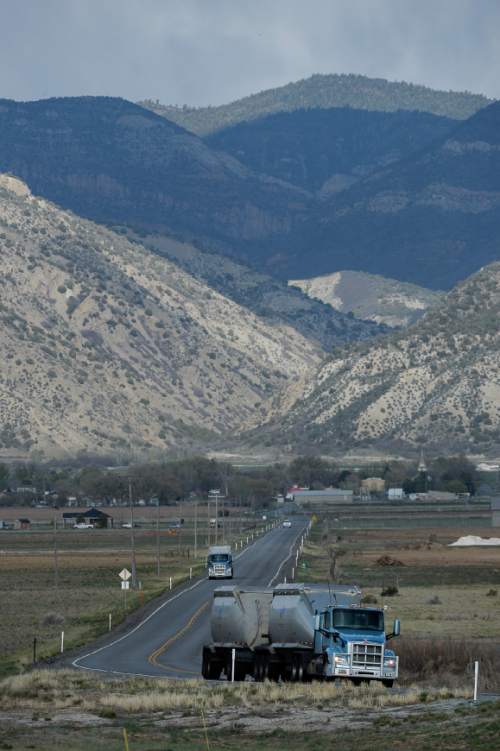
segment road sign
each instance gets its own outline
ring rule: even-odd
[[[130,589],[130,582],[125,580],[122,580],[121,583],[121,588],[122,590],[126,590]]]
[[[131,577],[131,572],[124,568],[119,574],[119,576],[124,582],[129,580]]]

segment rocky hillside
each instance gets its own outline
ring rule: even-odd
[[[416,110],[459,119],[466,119],[490,101],[484,96],[463,92],[441,91],[403,82],[394,82],[354,74],[328,75],[315,74],[309,78],[280,87],[263,91],[222,106],[195,108],[187,106],[179,107],[162,105],[157,101],[147,100],[140,103],[161,115],[195,133],[203,135],[243,122],[256,119],[272,113],[293,111],[298,109],[344,107],[378,111]]]
[[[211,147],[227,152],[251,169],[294,184],[311,192],[319,192],[322,198],[344,189],[381,168],[410,156],[446,134],[456,125],[457,121],[424,112],[407,111],[389,112],[376,112],[348,108],[320,109],[316,108],[276,114],[246,122],[219,131],[204,139]]]
[[[285,420],[281,421],[273,441],[284,435],[317,446],[333,449],[356,445],[414,445],[427,442],[435,450],[471,450],[485,452],[500,446],[500,262],[486,267],[449,293],[442,303],[409,329],[367,346],[363,345],[338,351],[334,357],[320,369],[315,383],[311,385],[304,400],[295,406]]]
[[[328,352],[336,345],[350,341],[363,340],[386,333],[388,329],[382,322],[363,320],[350,316],[343,312],[335,310],[327,301],[321,302],[320,296],[309,295],[308,290],[300,290],[227,257],[201,250],[192,244],[184,243],[163,235],[149,235],[141,238],[141,242],[148,248],[172,260],[188,272],[228,298],[252,311],[273,325],[293,327],[311,341],[315,341]]]
[[[376,275],[350,271],[342,271],[327,275],[308,279],[290,281],[289,284],[300,288],[312,298],[321,300],[339,311],[352,314],[357,318],[382,323],[391,327],[406,327],[422,316],[428,309],[437,305],[443,294],[425,288]]]
[[[0,449],[42,450],[48,455],[86,451],[92,453],[161,451],[165,448],[202,445],[210,435],[256,423],[287,406],[300,395],[304,379],[320,363],[321,351],[290,327],[270,324],[204,285],[171,262],[120,236],[30,195],[28,187],[13,177],[0,177],[0,251],[2,259],[0,282],[0,343],[3,361],[0,370]]]
[[[311,199],[305,191],[266,176],[257,175],[230,156],[210,148],[199,138],[154,113],[121,99],[104,97],[77,97],[45,100],[23,103],[0,99],[0,171],[13,173],[26,182],[33,192],[94,221],[112,224],[127,224],[136,228],[177,233],[185,239],[202,238],[207,243],[230,252],[233,246],[257,243],[277,233],[288,234],[293,218],[303,214]]]

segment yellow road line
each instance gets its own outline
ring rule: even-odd
[[[163,669],[166,669],[164,665],[158,663],[158,659],[166,650],[189,630],[200,616],[207,608],[210,601],[207,600],[191,617],[183,627],[170,637],[159,647],[149,655],[148,660],[150,664]],[[183,670],[180,672],[193,672]]]

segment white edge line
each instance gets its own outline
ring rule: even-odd
[[[151,674],[131,673],[100,668],[94,668],[77,664],[82,660],[86,659],[99,653],[121,642],[136,632],[160,611],[166,606],[183,595],[191,591],[202,583],[206,581],[206,577],[202,577],[190,587],[184,589],[161,604],[137,625],[132,629],[120,637],[107,644],[81,656],[72,661],[72,667],[99,672],[142,677],[159,677],[155,674]],[[240,558],[258,542],[264,538],[260,537],[235,557],[235,561]],[[291,555],[291,551],[297,540],[300,535],[295,539],[291,547],[288,555],[280,565],[273,579],[278,575],[282,567]]]

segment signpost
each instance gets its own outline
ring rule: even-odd
[[[125,611],[127,608],[127,592],[130,588],[130,580],[132,573],[125,568],[119,573],[119,577],[121,580],[121,588],[124,592],[124,605]]]

